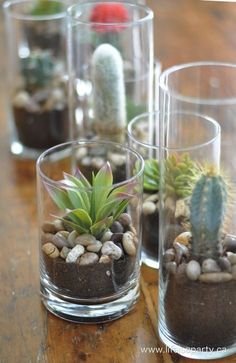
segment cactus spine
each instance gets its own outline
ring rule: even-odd
[[[203,175],[202,175],[195,185],[190,202],[190,220],[192,231],[192,235],[191,250],[193,255],[199,258],[217,258],[220,252],[222,232],[222,226],[225,218],[227,199],[228,199],[227,186],[225,181],[221,175],[217,175],[214,171],[210,171]]]
[[[109,44],[103,44],[98,46],[94,52],[92,59],[92,72],[93,94],[94,127],[95,131],[103,138],[108,138],[117,141],[123,141],[125,132],[126,120],[126,113],[125,90],[123,68],[123,61],[120,52],[113,46]]]

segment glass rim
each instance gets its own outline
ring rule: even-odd
[[[47,155],[49,155],[58,149],[58,151],[61,149],[76,146],[86,147],[86,145],[109,145],[115,148],[119,148],[122,150],[126,150],[135,155],[137,160],[141,162],[139,170],[135,174],[135,175],[121,182],[112,184],[112,187],[117,187],[125,185],[132,182],[137,178],[138,178],[142,175],[144,168],[144,160],[142,156],[137,152],[131,148],[127,145],[123,145],[115,142],[103,140],[99,141],[87,140],[81,140],[77,141],[70,141],[56,145],[44,151],[38,158],[36,162],[36,168],[37,174],[42,178],[44,182],[50,185],[54,185],[61,180],[53,180],[45,175],[45,174],[41,169],[41,165],[45,159]],[[92,188],[88,188],[84,187],[85,190],[91,190]]]
[[[177,152],[183,152],[187,151],[196,150],[206,146],[212,143],[218,138],[221,133],[221,126],[216,120],[209,116],[205,114],[200,114],[195,112],[183,111],[174,111],[167,113],[169,112],[163,113],[167,115],[174,114],[179,114],[196,116],[201,119],[207,120],[210,123],[216,127],[216,132],[214,136],[209,139],[209,140],[192,146],[184,147],[171,147],[159,145],[155,146],[147,143],[139,142],[136,138],[132,137],[132,140],[139,144],[141,146],[161,150]],[[148,117],[151,115],[162,115],[164,114],[160,111],[155,111],[151,112],[147,112],[139,115],[132,119],[129,124],[127,130],[131,128],[130,124],[135,122],[143,117]]]
[[[141,18],[134,21],[118,22],[91,22],[88,20],[84,20],[76,19],[74,14],[73,16],[72,11],[77,8],[88,8],[93,5],[94,6],[100,4],[104,4],[102,1],[95,2],[91,1],[87,1],[89,2],[74,4],[68,7],[67,12],[67,13],[69,17],[77,22],[77,24],[82,24],[84,25],[97,27],[101,26],[106,27],[110,27],[120,25],[125,28],[126,27],[134,26],[139,24],[142,23],[150,21],[154,18],[154,14],[152,10],[148,6],[144,5],[118,1],[107,1],[105,4],[120,4],[127,6],[130,8],[137,8],[146,12],[145,16],[141,17]]]
[[[197,97],[185,96],[177,92],[170,89],[166,81],[170,75],[174,74],[175,72],[187,69],[200,67],[211,67],[209,66],[222,68],[224,67],[234,69],[236,73],[236,64],[228,62],[208,61],[197,61],[199,62],[194,62],[178,64],[168,68],[161,73],[159,80],[159,86],[161,90],[164,94],[168,94],[177,100],[189,103],[207,105],[230,105],[236,103],[236,95],[233,97],[211,98],[207,99],[205,98]]]
[[[6,14],[12,18],[14,18],[20,20],[35,21],[39,21],[61,19],[65,17],[66,17],[66,8],[65,4],[63,0],[47,0],[47,1],[56,3],[60,3],[63,5],[64,9],[61,11],[54,14],[46,15],[33,15],[23,14],[20,12],[12,10],[12,6],[23,3],[29,3],[36,4],[34,0],[6,0],[3,4],[3,8]]]

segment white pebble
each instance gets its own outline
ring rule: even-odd
[[[102,248],[101,251],[103,255],[106,255],[116,260],[117,260],[122,257],[122,252],[121,248],[116,245],[111,241],[108,241],[104,243]]]
[[[231,265],[235,265],[236,263],[236,254],[231,252],[227,252],[227,257],[231,264]]]
[[[13,104],[17,107],[26,107],[30,102],[30,95],[26,92],[24,91],[22,91],[18,93],[15,97],[13,101]]]
[[[76,158],[79,160],[85,157],[86,157],[87,153],[87,148],[85,147],[79,147],[76,151]]]
[[[220,272],[221,270],[217,263],[214,259],[208,258],[209,259],[205,259],[202,263],[202,271],[203,273]]]
[[[215,272],[211,273],[205,273],[200,275],[199,280],[206,283],[214,283],[223,282],[227,282],[232,280],[232,276],[230,273],[222,272]]]
[[[111,261],[110,257],[106,255],[102,255],[99,260],[99,263],[110,263]]]
[[[189,279],[193,281],[196,281],[199,277],[201,273],[201,269],[200,264],[196,261],[193,260],[189,262],[186,267],[186,274]]]
[[[68,254],[66,258],[66,262],[71,263],[76,262],[76,261],[78,258],[79,257],[84,253],[85,249],[82,245],[79,244],[75,246]]]
[[[143,214],[146,215],[152,214],[154,213],[156,209],[156,205],[153,202],[147,201],[143,203],[142,210]]]
[[[128,232],[124,233],[122,240],[123,247],[126,253],[130,256],[135,256],[136,254],[136,247],[134,241],[134,236],[132,232]]]

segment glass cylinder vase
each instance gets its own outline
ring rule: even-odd
[[[26,158],[35,158],[44,150],[68,139],[69,131],[69,118],[67,94],[66,49],[66,6],[64,2],[51,0],[44,2],[29,0],[12,0],[4,3],[4,7],[6,23],[6,33],[8,49],[8,79],[9,119],[11,142],[11,151],[14,155]]]
[[[74,5],[68,9],[68,45],[70,88],[71,138],[76,139],[82,136],[97,137],[114,141],[124,142],[126,125],[135,116],[143,112],[153,110],[153,12],[145,6],[123,2],[93,2]]]
[[[175,206],[174,217],[169,217],[168,206],[163,208],[161,229],[162,250],[159,330],[162,340],[181,354],[189,357],[201,359],[215,359],[236,353],[235,326],[235,299],[236,277],[235,273],[236,211],[235,185],[236,181],[236,165],[234,152],[236,137],[236,125],[234,117],[236,110],[236,68],[234,64],[207,62],[200,62],[172,67],[164,72],[160,77],[161,109],[166,111],[169,115],[180,112],[200,114],[202,118],[214,118],[221,127],[221,146],[215,144],[215,139],[207,132],[203,132],[209,122],[205,121],[204,128],[198,127],[189,119],[180,133],[177,121],[172,122],[171,117],[161,120],[163,152],[168,155],[173,138],[178,143],[177,147],[184,148],[184,134],[191,148],[190,158],[197,161],[200,167],[200,174],[196,179],[192,172],[194,164],[188,162],[187,173],[184,180],[181,168],[186,168],[185,162],[181,165],[179,178],[176,167],[172,172],[175,184],[182,191],[189,191],[188,208],[182,202]],[[172,232],[173,227],[178,226],[186,214],[183,229]],[[209,135],[207,147],[197,140],[205,135]],[[163,169],[164,178],[169,175],[173,165],[167,162],[168,169]],[[191,189],[186,183],[189,175]],[[164,195],[167,185],[162,187]],[[201,157],[195,154],[201,150]],[[191,176],[194,176],[192,185]]]
[[[135,304],[139,295],[140,243],[140,223],[142,192],[143,159],[134,151],[119,144],[108,142],[83,141],[61,144],[44,152],[39,158],[37,164],[38,196],[38,206],[40,226],[40,237],[39,241],[41,265],[40,271],[42,300],[47,309],[58,316],[71,321],[82,322],[102,322],[112,320],[126,314]],[[119,162],[122,158],[125,162],[125,170],[120,170]]]

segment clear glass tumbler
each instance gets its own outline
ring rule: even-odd
[[[9,119],[11,142],[11,150],[12,154],[26,158],[35,158],[44,150],[68,139],[69,131],[69,121],[66,61],[66,5],[63,1],[48,0],[45,8],[34,0],[12,0],[4,3],[4,8],[6,24],[6,33],[8,49],[8,79]]]
[[[153,12],[147,7],[141,5],[123,2],[109,2],[84,3],[71,6],[68,10],[68,51],[69,63],[71,136],[74,140],[82,136],[91,137],[97,136],[102,139],[123,142],[125,137],[126,124],[133,118],[140,113],[153,110]]]
[[[130,122],[128,126],[128,136],[129,146],[141,154],[145,161],[143,189],[144,189],[142,215],[142,262],[151,267],[155,268],[159,268],[158,250],[159,228],[159,154],[158,143],[156,131],[156,125],[159,119],[159,112],[155,113],[147,113],[139,115]]]
[[[161,135],[163,175],[161,191],[163,200],[161,216],[160,237],[162,247],[161,251],[160,284],[160,305],[159,330],[162,340],[181,354],[189,357],[203,359],[216,359],[236,352],[236,322],[235,318],[236,284],[236,200],[234,191],[236,184],[236,161],[234,152],[236,140],[236,124],[234,116],[236,112],[236,64],[201,62],[172,67],[164,72],[160,77],[161,109],[168,114],[161,122]],[[184,121],[182,116],[177,119],[171,115],[181,113],[199,114],[202,120],[197,123],[187,116],[183,127],[179,127]],[[176,197],[176,188],[181,197],[175,204],[166,197],[170,190]],[[210,118],[214,118],[221,127],[221,147],[218,141],[219,129]],[[175,156],[169,160],[169,153]],[[188,192],[187,199],[182,196]],[[169,181],[174,182],[169,188]]]
[[[61,144],[44,152],[37,161],[37,174],[38,206],[40,229],[39,247],[40,251],[40,266],[41,292],[42,300],[47,309],[56,315],[67,320],[78,322],[103,322],[115,319],[127,313],[137,301],[139,294],[139,282],[141,235],[140,223],[142,200],[142,182],[144,162],[139,154],[127,147],[111,142],[81,141]],[[125,163],[125,169],[121,170],[120,165],[121,158]]]

